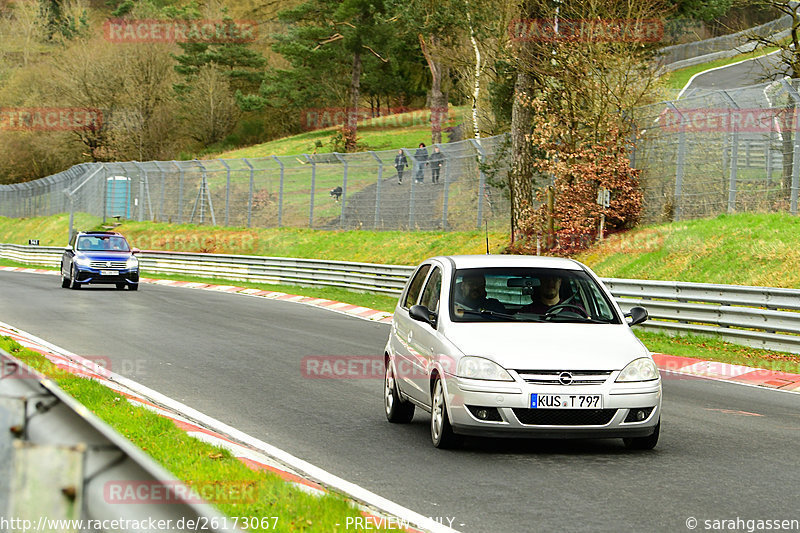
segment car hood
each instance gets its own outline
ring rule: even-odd
[[[459,323],[450,325],[446,335],[463,354],[486,357],[509,369],[568,370],[620,370],[633,359],[648,356],[649,352],[634,335],[627,324],[586,324],[564,323],[531,324],[509,323]]]
[[[128,259],[132,255],[131,252],[119,251],[78,251],[76,256],[94,261],[123,261]]]

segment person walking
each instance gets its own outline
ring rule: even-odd
[[[433,154],[431,154],[429,161],[430,161],[432,182],[434,184],[438,183],[441,170],[445,160],[444,155],[440,150],[439,146],[435,146]]]
[[[418,149],[415,151],[414,158],[418,164],[415,177],[415,181],[418,183],[424,183],[424,169],[427,164],[428,158],[428,153],[424,143],[420,143]]]
[[[397,172],[398,184],[402,184],[404,169],[408,166],[407,159],[402,149],[399,149],[394,161],[394,165]]]

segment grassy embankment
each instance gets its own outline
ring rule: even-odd
[[[604,277],[654,279],[800,288],[800,219],[783,214],[742,214],[717,218],[643,227],[609,239],[578,258]],[[485,253],[484,236],[478,232],[415,232],[412,239],[404,232],[348,232],[293,229],[244,229],[127,222],[117,227],[139,248],[325,259],[412,265],[431,255],[463,253]],[[652,351],[800,372],[800,357],[745,347],[706,337],[692,336],[677,338],[636,329],[637,334]],[[66,234],[66,216],[24,220],[0,219],[0,242],[27,243],[28,238],[39,238],[42,245],[63,245]],[[241,285],[342,301],[391,312],[397,300],[393,297],[353,292],[342,289],[237,283]],[[499,253],[506,243],[504,234],[490,233],[490,250]],[[79,217],[76,226],[90,228],[100,223],[98,219]],[[153,277],[198,281],[198,278],[156,275]]]
[[[238,517],[241,530],[243,517],[259,517],[264,519],[263,527],[248,528],[252,530],[321,532],[346,531],[346,519],[361,517],[361,511],[353,507],[341,495],[329,494],[322,497],[313,496],[297,488],[270,471],[254,471],[226,450],[200,441],[188,435],[171,421],[148,410],[123,401],[118,393],[94,381],[72,375],[59,369],[42,356],[24,348],[10,338],[0,336],[0,348],[56,381],[64,390],[144,451],[178,478],[204,496],[222,512],[233,519]]]

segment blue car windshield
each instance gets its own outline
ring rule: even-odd
[[[117,235],[87,235],[79,237],[76,249],[79,251],[114,251],[129,252],[130,248],[127,241],[124,237]]]
[[[595,280],[582,270],[576,270],[507,267],[503,268],[461,269],[455,272],[452,288],[450,311],[452,320],[458,322],[567,322],[617,324],[621,322],[606,294]]]

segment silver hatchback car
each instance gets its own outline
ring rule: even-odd
[[[395,424],[411,422],[416,406],[430,413],[431,442],[441,449],[459,444],[461,435],[486,435],[555,438],[622,438],[627,448],[652,449],[659,439],[662,391],[660,374],[647,348],[635,337],[630,327],[647,319],[646,309],[637,306],[624,315],[608,290],[589,268],[574,260],[532,256],[478,255],[437,257],[425,260],[408,280],[395,310],[385,354],[384,406],[387,419]]]

